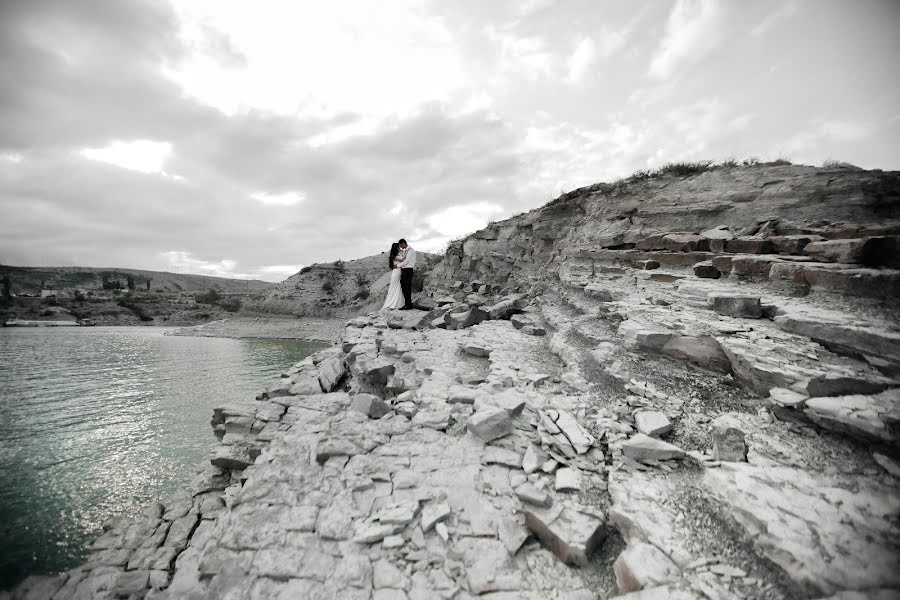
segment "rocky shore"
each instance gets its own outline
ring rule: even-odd
[[[760,166],[604,184],[567,194],[540,209],[493,225],[453,245],[426,281],[428,312],[373,313],[344,323],[338,344],[295,365],[254,400],[220,407],[211,422],[220,443],[188,493],[149,508],[138,518],[109,524],[86,565],[54,577],[32,577],[10,595],[14,598],[155,598],[576,599],[619,597],[633,600],[763,598],[891,599],[900,597],[900,333],[898,326],[900,177],[895,173],[782,166]]]

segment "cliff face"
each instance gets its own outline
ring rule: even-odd
[[[786,165],[760,165],[748,167],[718,167],[690,177],[667,175],[591,186],[565,194],[541,208],[492,225],[450,246],[445,262],[433,272],[428,284],[443,293],[453,281],[479,280],[501,285],[513,280],[518,284],[593,264],[618,263],[627,267],[643,266],[647,260],[659,262],[663,267],[681,268],[719,257],[716,267],[722,273],[790,281],[801,285],[893,299],[899,295],[897,273],[859,271],[859,267],[899,267],[896,237],[870,242],[868,251],[857,247],[859,238],[900,234],[900,173],[868,171],[845,167],[821,168]],[[810,241],[844,240],[805,248]]]
[[[378,255],[347,261],[315,264],[305,268],[272,288],[262,299],[244,305],[250,311],[312,317],[353,316],[379,309],[383,303],[389,282],[390,274],[387,264],[387,252]],[[418,252],[416,269],[420,290],[422,276],[442,258],[433,254]]]

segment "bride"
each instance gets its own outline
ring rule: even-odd
[[[386,298],[383,306],[381,310],[396,309],[402,308],[405,303],[400,282],[401,269],[396,266],[405,260],[405,252],[401,250],[398,243],[393,243],[390,250],[389,260],[390,276],[390,282]]]

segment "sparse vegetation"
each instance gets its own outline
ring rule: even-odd
[[[118,301],[117,304],[122,307],[130,310],[142,321],[152,321],[153,317],[147,314],[142,307],[129,298],[123,298]]]
[[[680,162],[668,163],[659,168],[656,174],[661,176],[668,175],[682,176],[693,175],[705,172],[711,169],[713,165],[713,161],[698,161],[696,162]]]
[[[846,168],[857,169],[860,168],[850,163],[841,161],[833,160],[825,160],[822,165],[823,168]]]
[[[195,296],[195,302],[199,303],[208,304],[217,304],[222,298],[218,291],[211,288],[206,292]]]

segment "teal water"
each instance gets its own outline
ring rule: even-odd
[[[215,405],[251,398],[287,367],[324,346],[320,343],[279,340],[244,340],[166,336],[167,328],[135,327],[96,327],[92,328],[0,328],[0,540],[0,589],[8,588],[30,574],[56,572],[77,565],[89,554],[84,547],[102,532],[101,524],[110,517],[136,514],[149,503],[186,487],[216,441],[209,423]]]

